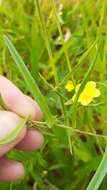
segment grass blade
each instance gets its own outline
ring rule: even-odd
[[[86,190],[98,190],[99,187],[105,176],[107,172],[107,146],[101,162],[95,174],[89,184]]]
[[[40,106],[42,111],[43,111],[46,121],[47,119],[48,124],[52,125],[53,123],[53,117],[47,104],[45,99],[37,85],[36,82],[31,75],[29,71],[25,65],[24,62],[19,54],[15,48],[12,43],[7,36],[4,36],[4,41],[9,50],[11,55],[17,66],[21,74],[24,79],[29,90],[34,98]]]
[[[82,81],[79,89],[75,98],[72,110],[72,125],[75,129],[76,125],[76,117],[77,105],[78,99],[86,84],[89,79],[89,77],[94,67],[98,57],[100,49],[101,49],[103,40],[101,39],[103,38],[99,39],[99,41],[95,56],[93,59],[93,60],[88,69],[88,70],[85,75]],[[73,124],[74,122],[74,126]]]
[[[74,72],[78,72],[77,71],[80,67],[81,66],[83,65],[84,61],[88,56],[92,50],[95,46],[97,42],[97,40],[95,40],[91,45],[81,57],[78,62],[77,65],[74,66],[72,70],[72,71],[69,72],[63,79],[56,87],[56,89],[57,89],[64,86],[65,84],[69,79],[69,77],[70,79],[72,75],[76,73]]]
[[[27,121],[29,117],[27,116],[26,118],[22,118],[20,124],[16,127],[15,128],[12,132],[7,135],[7,136],[0,140],[0,145],[4,145],[9,143],[15,140],[20,133],[23,128],[24,128]]]

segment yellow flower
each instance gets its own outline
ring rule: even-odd
[[[86,106],[90,103],[92,102],[93,98],[100,96],[100,90],[96,88],[96,83],[94,81],[91,81],[87,82],[87,83],[79,97],[78,102],[79,102],[83,105]],[[76,87],[75,92],[76,90],[76,93],[78,92],[80,85],[79,83]],[[74,101],[76,95],[77,94],[75,94],[72,99]]]
[[[65,87],[68,92],[71,92],[74,88],[73,82],[71,81],[69,81],[66,85]]]

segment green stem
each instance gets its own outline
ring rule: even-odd
[[[94,67],[100,51],[100,49],[102,46],[102,40],[103,42],[102,37],[99,41],[98,48],[97,48],[95,56],[92,62],[89,67],[89,68],[82,81],[79,89],[75,98],[72,110],[72,125],[75,129],[76,125],[76,115],[77,107],[78,99],[86,84],[92,71]]]
[[[36,4],[39,17],[42,30],[42,31],[44,38],[45,42],[49,57],[50,60],[50,64],[53,71],[54,77],[56,84],[58,84],[58,77],[56,69],[54,64],[53,63],[52,59],[53,59],[52,51],[50,46],[47,32],[45,24],[41,11],[40,5],[38,0],[36,0]]]
[[[54,13],[57,25],[61,39],[64,49],[64,53],[66,58],[69,71],[70,73],[71,69],[71,66],[69,57],[68,53],[66,49],[64,40],[61,27],[60,23],[58,19],[56,7],[55,2],[56,1],[52,0],[52,6]]]

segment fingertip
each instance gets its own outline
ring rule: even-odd
[[[14,181],[19,180],[24,178],[25,174],[25,170],[22,164],[18,162],[10,160],[4,159],[6,158],[1,158],[0,161],[0,181]]]
[[[29,129],[27,132],[26,137],[25,135],[24,139],[15,147],[22,150],[30,151],[38,149],[41,147],[44,141],[44,138],[42,134],[38,131],[33,129]]]
[[[42,112],[38,104],[31,98],[22,93],[13,83],[6,78],[2,76],[0,76],[0,93],[4,102],[9,110],[14,112],[23,117],[29,116],[30,115],[32,119],[37,120],[41,120],[43,116]]]
[[[38,105],[37,106],[36,113],[34,119],[35,120],[41,121],[43,118],[43,113]]]
[[[30,97],[26,95],[24,95],[26,101],[28,102],[29,106],[27,109],[28,109],[29,116],[31,112],[31,116],[33,120],[38,120],[38,121],[42,120],[43,116],[43,114],[37,102],[35,101]]]
[[[14,148],[16,144],[17,144],[25,137],[26,133],[26,128],[23,128],[22,130],[15,140],[8,144],[2,145],[0,145],[0,157],[1,157],[8,152],[13,148]]]

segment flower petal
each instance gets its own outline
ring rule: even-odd
[[[90,102],[94,99],[93,98],[100,96],[100,94],[101,94],[99,89],[96,88],[96,83],[94,81],[91,81],[87,82],[87,83],[83,90],[78,99],[78,103],[79,101],[82,105],[86,106],[90,103],[92,103]],[[72,99],[74,103],[75,97],[79,89],[81,84],[80,83],[76,86],[75,93]]]
[[[96,83],[93,81],[88,81],[85,88],[90,89],[95,88],[96,87]]]
[[[102,94],[101,93],[99,89],[95,89],[95,93],[94,97],[98,97]]]
[[[68,92],[71,92],[74,88],[73,82],[71,81],[69,81],[66,85],[65,87]]]
[[[78,91],[80,87],[81,83],[80,83],[76,85],[75,91],[78,92]]]
[[[92,103],[90,102],[94,99],[93,98],[87,95],[83,95],[85,94],[81,95],[80,94],[79,101],[82,105],[86,106],[90,103]]]

